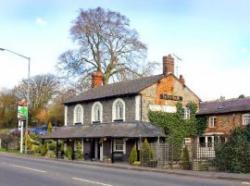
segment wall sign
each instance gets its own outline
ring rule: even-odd
[[[149,107],[150,110],[153,111],[158,111],[170,113],[176,113],[177,111],[177,110],[176,106],[161,105],[156,105],[150,104]]]
[[[183,99],[183,97],[179,96],[170,95],[166,94],[160,94],[160,99],[170,100],[177,101],[182,101]]]

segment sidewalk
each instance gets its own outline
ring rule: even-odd
[[[202,178],[215,179],[236,180],[246,182],[250,182],[250,174],[246,174],[228,173],[221,172],[203,171],[182,170],[176,169],[170,169],[150,168],[146,167],[132,166],[128,164],[122,163],[116,163],[112,164],[100,162],[88,161],[80,161],[76,160],[72,161],[73,160],[56,159],[41,157],[30,155],[17,154],[5,152],[0,152],[3,154],[9,155],[11,156],[20,157],[28,159],[34,159],[49,160],[63,162],[68,163],[81,164],[85,165],[98,166],[102,167],[103,166],[112,168],[123,169],[141,171],[156,172],[163,173],[180,175],[185,176],[189,176]]]

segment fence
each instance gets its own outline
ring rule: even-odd
[[[141,151],[140,154],[141,165],[143,166],[150,167],[156,167],[174,169],[178,168],[180,169],[185,168],[183,169],[203,170],[214,170],[215,168],[214,160],[215,156],[215,147],[202,147],[195,141],[189,141],[191,142],[184,145],[179,146],[175,144],[169,142],[159,143],[151,143],[150,145],[151,153]],[[184,146],[186,146],[188,150],[188,158],[187,162],[184,162],[182,158]],[[182,166],[185,164],[187,166]]]

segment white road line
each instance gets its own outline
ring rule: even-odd
[[[243,182],[240,184],[246,185],[250,185],[250,182]]]
[[[20,168],[28,170],[42,173],[46,173],[48,171],[37,169],[36,169],[24,166],[17,165],[13,164],[8,164],[13,167]]]
[[[106,186],[111,186],[113,185],[102,183],[103,182],[98,182],[85,179],[82,178],[72,177],[73,180],[75,180],[87,183],[99,185]]]

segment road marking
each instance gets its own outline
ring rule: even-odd
[[[243,182],[240,184],[246,185],[250,185],[250,182]]]
[[[85,182],[86,184],[86,182],[91,184],[95,184],[105,186],[111,186],[113,185],[102,183],[103,182],[98,182],[85,179],[82,178],[72,177],[73,180],[82,181],[80,182]]]
[[[47,172],[48,171],[37,169],[32,168],[24,166],[23,166],[12,164],[10,164],[10,166],[18,168],[20,168],[33,171],[43,173]]]

